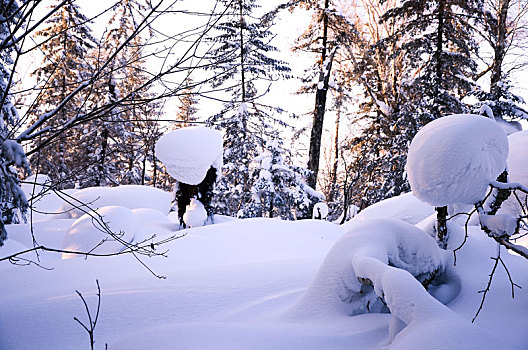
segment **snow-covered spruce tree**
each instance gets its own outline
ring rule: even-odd
[[[65,4],[49,18],[44,29],[36,32],[36,38],[42,42],[39,47],[44,57],[42,64],[32,74],[38,80],[37,87],[41,91],[29,112],[34,123],[42,114],[54,110],[71,93],[83,82],[89,79],[93,70],[87,59],[88,49],[95,47],[95,40],[92,36],[88,19],[83,15],[79,6],[72,3]],[[33,139],[33,148],[39,151],[30,158],[31,166],[36,172],[48,174],[58,188],[74,187],[75,183],[84,177],[83,168],[86,164],[84,151],[80,140],[85,130],[83,126],[76,126],[63,131],[51,141],[45,137]],[[44,126],[55,132],[73,118],[85,112],[87,107],[87,95],[79,92],[63,106],[59,112]]]
[[[475,38],[474,25],[475,20],[483,10],[483,0],[462,1],[458,0],[407,0],[401,2],[394,8],[388,10],[383,16],[383,20],[389,22],[398,21],[402,23],[398,31],[389,39],[399,41],[398,49],[402,55],[403,65],[407,71],[405,85],[404,85],[407,103],[412,105],[412,109],[408,107],[402,109],[401,116],[416,122],[419,127],[431,120],[439,118],[443,115],[466,112],[467,107],[462,100],[475,86],[473,79],[477,67],[473,57],[478,48]]]
[[[242,217],[278,217],[288,220],[292,220],[296,218],[296,214],[300,214],[304,216],[309,209],[311,202],[322,200],[321,196],[308,186],[305,182],[306,175],[303,169],[290,164],[290,155],[288,151],[283,148],[283,141],[277,136],[267,142],[264,151],[253,162],[257,164],[255,168],[255,173],[258,177],[251,189],[251,201],[244,206]]]
[[[398,48],[401,52],[402,63],[406,70],[404,89],[405,100],[398,110],[392,111],[392,119],[406,126],[400,131],[400,142],[408,143],[420,127],[445,115],[468,112],[468,108],[462,100],[476,85],[473,80],[477,66],[473,58],[478,49],[474,30],[475,24],[483,10],[483,0],[460,1],[456,0],[405,0],[383,14],[383,20],[389,22],[398,21],[402,23],[399,31],[388,40],[398,40]],[[438,215],[438,230],[447,234],[446,220],[447,207],[436,207]],[[406,155],[402,155],[395,171],[399,174],[403,174],[403,163]]]
[[[521,119],[528,119],[528,112],[521,106],[525,103],[521,97],[514,94],[512,90],[514,88],[511,78],[514,72],[523,68],[527,64],[525,55],[518,55],[511,50],[525,50],[526,32],[526,23],[518,23],[526,20],[522,14],[528,10],[528,3],[506,0],[486,0],[485,5],[486,11],[482,12],[481,29],[479,33],[492,50],[493,57],[491,62],[483,55],[479,56],[488,67],[476,76],[480,79],[490,73],[489,89],[478,89],[476,95],[479,101],[475,109],[480,109],[484,104],[491,108],[494,118],[506,126],[503,121],[510,122],[511,132],[520,130],[520,125],[515,121]],[[515,54],[514,62],[509,58]]]
[[[254,180],[250,167],[250,161],[258,155],[258,148],[264,146],[263,138],[272,134],[273,124],[286,125],[273,115],[282,111],[280,108],[258,104],[258,98],[265,93],[266,85],[279,78],[288,78],[289,69],[283,62],[270,57],[270,53],[277,49],[269,43],[273,35],[269,30],[273,22],[273,16],[266,16],[261,19],[256,18],[254,13],[258,7],[255,0],[242,0],[236,1],[222,0],[218,1],[225,6],[225,12],[219,24],[215,27],[217,36],[209,38],[214,45],[206,56],[215,75],[212,85],[214,89],[218,89],[231,93],[231,100],[226,103],[222,111],[208,119],[209,124],[225,131],[224,146],[224,165],[220,182],[216,190],[216,212],[227,215],[236,215],[250,198],[250,189]]]
[[[355,21],[357,33],[346,37],[354,70],[355,81],[364,89],[364,100],[360,106],[361,132],[347,142],[352,158],[349,162],[348,177],[353,185],[349,187],[347,196],[361,208],[386,198],[400,194],[409,190],[404,170],[407,148],[416,133],[423,125],[446,114],[466,112],[468,108],[462,100],[476,85],[472,80],[477,66],[473,59],[477,49],[473,28],[475,20],[482,11],[482,1],[421,1],[410,0],[401,2],[385,1],[375,9],[363,6],[361,11],[370,11],[368,16],[359,17],[369,19]],[[357,17],[352,12],[348,17]]]
[[[100,119],[94,122],[99,125],[93,129],[107,130],[111,145],[107,152],[106,166],[115,170],[112,174],[113,182],[117,184],[154,184],[158,169],[154,152],[155,143],[162,133],[156,121],[159,107],[157,103],[150,102],[149,88],[143,55],[144,39],[137,31],[145,6],[141,1],[131,0],[125,0],[116,5],[116,11],[109,21],[108,30],[100,47],[93,54],[98,66],[113,57],[103,73],[103,77],[98,83],[104,96],[95,101],[96,108],[103,108],[104,113]],[[113,101],[113,109],[107,109],[108,101]],[[121,47],[117,55],[113,54]]]
[[[199,102],[195,91],[196,85],[190,77],[186,79],[185,84],[187,86],[178,97],[179,105],[176,114],[176,121],[173,127],[175,129],[177,128],[189,126],[189,122],[195,121],[198,110],[197,106]]]
[[[251,168],[251,161],[258,153],[257,147],[260,143],[254,134],[250,133],[245,125],[247,125],[248,113],[245,103],[242,103],[238,112],[228,119],[224,119],[220,123],[216,125],[225,131],[223,143],[224,152],[223,157],[222,176],[215,190],[215,212],[220,214],[233,216],[242,215],[243,206],[250,201],[251,197],[250,189],[254,181],[254,169]]]
[[[0,246],[2,246],[4,241],[7,237],[5,225],[16,221],[15,211],[18,209],[24,214],[27,209],[28,205],[27,199],[21,189],[16,167],[20,168],[30,174],[29,166],[24,151],[19,143],[9,138],[13,136],[13,129],[16,125],[18,121],[18,114],[11,100],[10,94],[11,84],[11,67],[13,63],[11,56],[13,48],[9,39],[12,32],[11,26],[17,24],[20,19],[18,12],[18,6],[16,1],[1,1],[0,6],[0,43],[0,95],[2,100],[0,122]]]

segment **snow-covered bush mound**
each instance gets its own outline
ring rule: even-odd
[[[421,281],[442,272],[445,266],[444,251],[441,251],[433,238],[411,224],[396,219],[379,219],[375,220],[358,221],[352,220],[356,224],[349,226],[350,231],[338,240],[328,254],[311,285],[307,291],[290,311],[292,317],[326,317],[338,315],[355,315],[370,312],[381,312],[385,306],[379,297],[387,296],[387,291],[383,287],[383,280],[394,271],[404,269]],[[432,299],[416,279],[412,278],[413,282],[418,285],[426,296],[420,296],[421,299],[426,298]],[[399,286],[400,290],[394,291],[391,295],[406,294],[405,286]],[[397,306],[410,309],[412,305]]]
[[[183,220],[187,227],[199,227],[204,225],[207,218],[207,213],[205,209],[203,204],[198,200],[192,197],[189,205],[187,205],[186,210],[183,216]]]
[[[39,195],[47,189],[47,185],[51,185],[51,180],[47,175],[41,174],[31,175],[21,182],[21,188],[29,199],[34,196]]]
[[[156,144],[155,154],[162,161],[170,175],[178,181],[191,185],[197,185],[203,181],[210,167],[212,166],[217,169],[221,169],[222,161],[223,144],[221,134],[215,130],[203,127],[187,127],[172,131],[162,136]]]
[[[136,185],[124,185],[115,187],[90,187],[73,192],[67,202],[62,206],[62,211],[70,212],[73,218],[78,218],[86,212],[107,206],[121,206],[129,209],[146,208],[150,208],[168,214],[171,207],[171,195],[163,190],[152,187]]]
[[[28,212],[27,219],[33,222],[44,221],[53,218],[60,218],[66,215],[56,214],[52,214],[55,213],[60,212],[64,202],[62,198],[53,191],[49,189],[51,182],[50,178],[46,175],[42,174],[31,175],[21,182],[21,188],[25,194],[33,211],[32,212]],[[66,196],[74,190],[63,190],[59,192]]]
[[[106,206],[85,214],[78,219],[73,223],[63,239],[62,249],[67,251],[84,252],[89,252],[97,254],[107,254],[116,253],[124,249],[126,244],[132,242],[135,234],[140,224],[131,210],[120,206]],[[81,255],[63,253],[61,258],[66,259]]]
[[[392,218],[401,220],[413,224],[415,224],[423,220],[434,213],[434,208],[427,204],[419,200],[411,193],[405,193],[379,202],[372,205],[359,212],[350,223],[351,224],[357,220],[366,220],[384,218]],[[345,223],[345,230],[347,228],[348,223]]]
[[[489,184],[505,169],[508,155],[508,139],[501,127],[493,120],[482,116],[472,115],[451,115],[432,121],[419,131],[410,145],[406,168],[410,185],[415,196],[421,200],[433,206],[443,206],[454,203],[460,203],[473,204],[483,199]]]
[[[133,209],[132,211],[138,221],[141,225],[140,229],[136,230],[134,238],[134,243],[141,243],[152,238],[155,234],[155,239],[158,240],[164,237],[174,234],[174,232],[179,230],[179,224],[172,223],[167,215],[157,210],[149,208],[139,208],[137,209]]]

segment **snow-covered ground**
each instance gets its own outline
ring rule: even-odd
[[[98,302],[96,280],[101,285],[101,310],[95,330],[95,348],[124,349],[307,349],[395,349],[527,349],[528,269],[526,259],[509,253],[481,230],[479,221],[493,232],[513,233],[522,205],[509,200],[498,215],[489,215],[483,208],[470,220],[463,214],[448,221],[449,238],[446,251],[437,246],[434,205],[448,205],[452,214],[482,199],[489,185],[508,164],[512,180],[527,186],[526,131],[513,134],[508,139],[500,127],[491,120],[478,116],[451,116],[432,122],[418,133],[410,148],[407,170],[413,192],[372,205],[342,226],[322,220],[284,221],[277,219],[235,219],[218,216],[212,225],[181,230],[178,221],[170,211],[171,194],[139,185],[50,192],[32,201],[31,224],[7,226],[9,238],[0,249],[0,349],[88,349],[90,337],[74,317],[89,326],[85,307],[76,290],[83,294],[94,318]],[[191,153],[171,153],[172,133],[157,151],[167,156],[176,173],[197,184],[220,153],[190,147]],[[192,201],[185,215],[189,226],[201,226],[205,220],[203,204]],[[48,252],[30,253],[18,257],[19,267],[1,258],[31,248],[35,243],[71,253]],[[28,198],[47,189],[47,177],[40,176],[22,186]],[[118,254],[125,246],[133,250],[136,244],[145,246],[142,253],[163,252],[163,256]],[[206,153],[215,155],[191,166],[179,166]],[[111,256],[85,258],[75,250]],[[325,204],[318,204],[318,216],[327,216]],[[187,133],[205,132],[203,128],[187,129]],[[218,136],[214,149],[221,149]]]
[[[497,270],[483,309],[474,324],[470,322],[478,309],[482,295],[479,291],[486,287],[497,248],[476,226],[471,227],[468,242],[458,253],[456,267],[451,253],[440,252],[429,237],[411,224],[424,220],[419,226],[427,231],[430,209],[406,195],[382,203],[342,226],[324,221],[310,220],[291,222],[274,219],[220,220],[225,222],[176,232],[186,235],[159,248],[168,250],[168,257],[143,258],[149,268],[167,279],[157,279],[131,255],[64,259],[58,253],[41,253],[40,264],[45,268],[34,266],[14,266],[5,261],[0,263],[2,282],[0,286],[0,349],[80,349],[89,347],[89,336],[73,318],[88,322],[84,307],[75,290],[82,293],[94,314],[97,305],[96,280],[100,283],[102,295],[100,316],[95,331],[96,349],[103,349],[106,342],[110,349],[378,349],[491,349],[528,348],[528,335],[524,329],[528,321],[528,274],[525,259],[503,252],[502,256],[515,283],[524,288],[515,290],[515,299],[511,299],[511,286],[503,268]],[[445,281],[432,289],[432,294],[446,306],[432,298],[411,276],[402,270],[381,282],[389,307],[396,305],[394,314],[367,312],[351,316],[340,294],[347,284],[341,279],[361,270],[368,274],[377,269],[396,269],[380,263],[386,253],[392,262],[400,244],[411,244],[412,256],[401,255],[396,266],[420,259],[430,251],[437,255],[426,270],[442,265],[446,268]],[[136,210],[126,212],[136,215],[136,234],[143,239],[154,232],[159,240],[171,235],[176,226],[154,209]],[[65,235],[76,219],[58,215],[46,221],[34,222],[33,230],[39,243],[60,248]],[[31,245],[30,225],[9,226],[9,239],[0,250],[2,256]],[[461,227],[453,225],[451,247],[457,246],[464,236]],[[364,248],[359,255],[353,247],[359,241],[371,242],[376,249]],[[414,214],[410,223],[396,220],[409,218],[401,211],[402,206]],[[330,283],[322,282],[321,275],[337,277]],[[421,237],[417,240],[405,238],[406,232]],[[395,219],[385,219],[390,211]]]

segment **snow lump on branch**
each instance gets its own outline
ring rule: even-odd
[[[505,170],[508,153],[508,139],[501,127],[493,120],[478,115],[451,115],[432,121],[419,131],[410,145],[406,169],[411,189],[417,198],[434,206],[444,206],[448,204],[458,203],[473,204],[483,199],[490,181],[495,180],[500,173]]]
[[[211,166],[219,170],[222,164],[222,136],[218,131],[203,127],[188,127],[175,130],[162,136],[158,141],[156,145],[156,155],[165,165],[169,174],[178,181],[191,185],[198,185],[204,180],[208,170]]]

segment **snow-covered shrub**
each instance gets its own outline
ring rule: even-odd
[[[19,127],[19,118],[17,110],[11,101],[11,87],[12,81],[11,68],[13,64],[11,54],[16,45],[8,45],[11,35],[14,35],[12,27],[17,27],[23,23],[20,10],[16,1],[3,1],[0,6],[2,14],[0,24],[0,36],[4,42],[0,50],[0,93],[2,104],[0,108],[0,247],[8,236],[4,225],[17,222],[16,210],[20,210],[24,216],[28,206],[27,199],[21,189],[16,168],[20,169],[27,173],[31,173],[23,148],[19,143],[12,139],[13,129]]]
[[[282,140],[277,136],[266,143],[265,150],[258,156],[253,161],[256,165],[253,171],[256,179],[251,189],[251,198],[250,202],[244,205],[241,216],[246,217],[279,217],[283,219],[292,220],[295,218],[294,212],[298,217],[299,212],[307,210],[313,202],[318,202],[324,199],[321,194],[309,187],[305,181],[306,177],[301,168],[290,164],[290,156],[288,151],[284,149]]]
[[[139,222],[131,210],[120,206],[106,206],[90,212],[83,215],[74,222],[64,237],[62,245],[62,249],[66,251],[100,254],[110,254],[122,251],[128,243],[132,242],[136,231],[139,227]],[[67,259],[82,255],[66,253],[62,253],[62,258]]]
[[[218,178],[222,163],[222,137],[218,131],[203,127],[187,127],[175,130],[161,137],[156,146],[156,155],[165,165],[169,174],[178,181],[175,188],[179,219],[181,224],[185,226],[184,214],[187,207],[191,202],[192,198],[198,199],[205,208],[208,217],[212,218],[213,214],[212,199],[214,185]]]
[[[428,294],[419,283],[427,284],[444,270],[446,259],[444,253],[437,245],[433,238],[413,225],[394,219],[360,220],[349,227],[349,231],[336,242],[328,254],[311,285],[294,307],[289,311],[292,317],[302,316],[325,317],[335,315],[354,315],[371,312],[380,312],[386,310],[385,303],[389,302],[387,291],[384,287],[385,280],[393,275],[398,277],[399,269],[406,271],[416,278],[402,283],[392,295],[404,295],[406,292],[404,284],[408,283],[412,289],[417,289],[412,285],[418,285],[424,294]],[[399,308],[411,307],[411,305],[401,304]],[[433,298],[420,296],[420,298]]]
[[[8,131],[4,126],[3,121],[0,124],[0,220],[0,247],[7,237],[7,233],[5,229],[5,224],[17,223],[16,211],[20,210],[23,216],[27,210],[28,206],[27,198],[21,188],[16,168],[22,169],[27,173],[31,173],[24,151],[21,145],[13,140],[6,139]]]
[[[191,185],[199,185],[205,178],[207,173],[211,167],[218,169],[222,166],[222,138],[220,133],[215,130],[203,127],[187,127],[172,131],[162,136],[156,144],[156,156],[162,161],[170,175],[177,181]]]
[[[69,212],[73,218],[77,218],[81,216],[86,212],[107,206],[121,206],[130,209],[145,208],[149,208],[157,210],[163,213],[169,213],[171,205],[171,198],[170,194],[162,190],[153,187],[137,185],[125,185],[114,187],[95,187],[85,188],[74,192],[70,195],[65,197],[66,202],[63,204],[62,211]]]
[[[406,170],[413,194],[421,200],[433,206],[439,207],[455,203],[473,204],[484,199],[488,187],[506,167],[506,160],[508,156],[508,140],[502,128],[493,120],[482,116],[472,115],[451,115],[432,121],[419,131],[413,140],[409,148]]]

